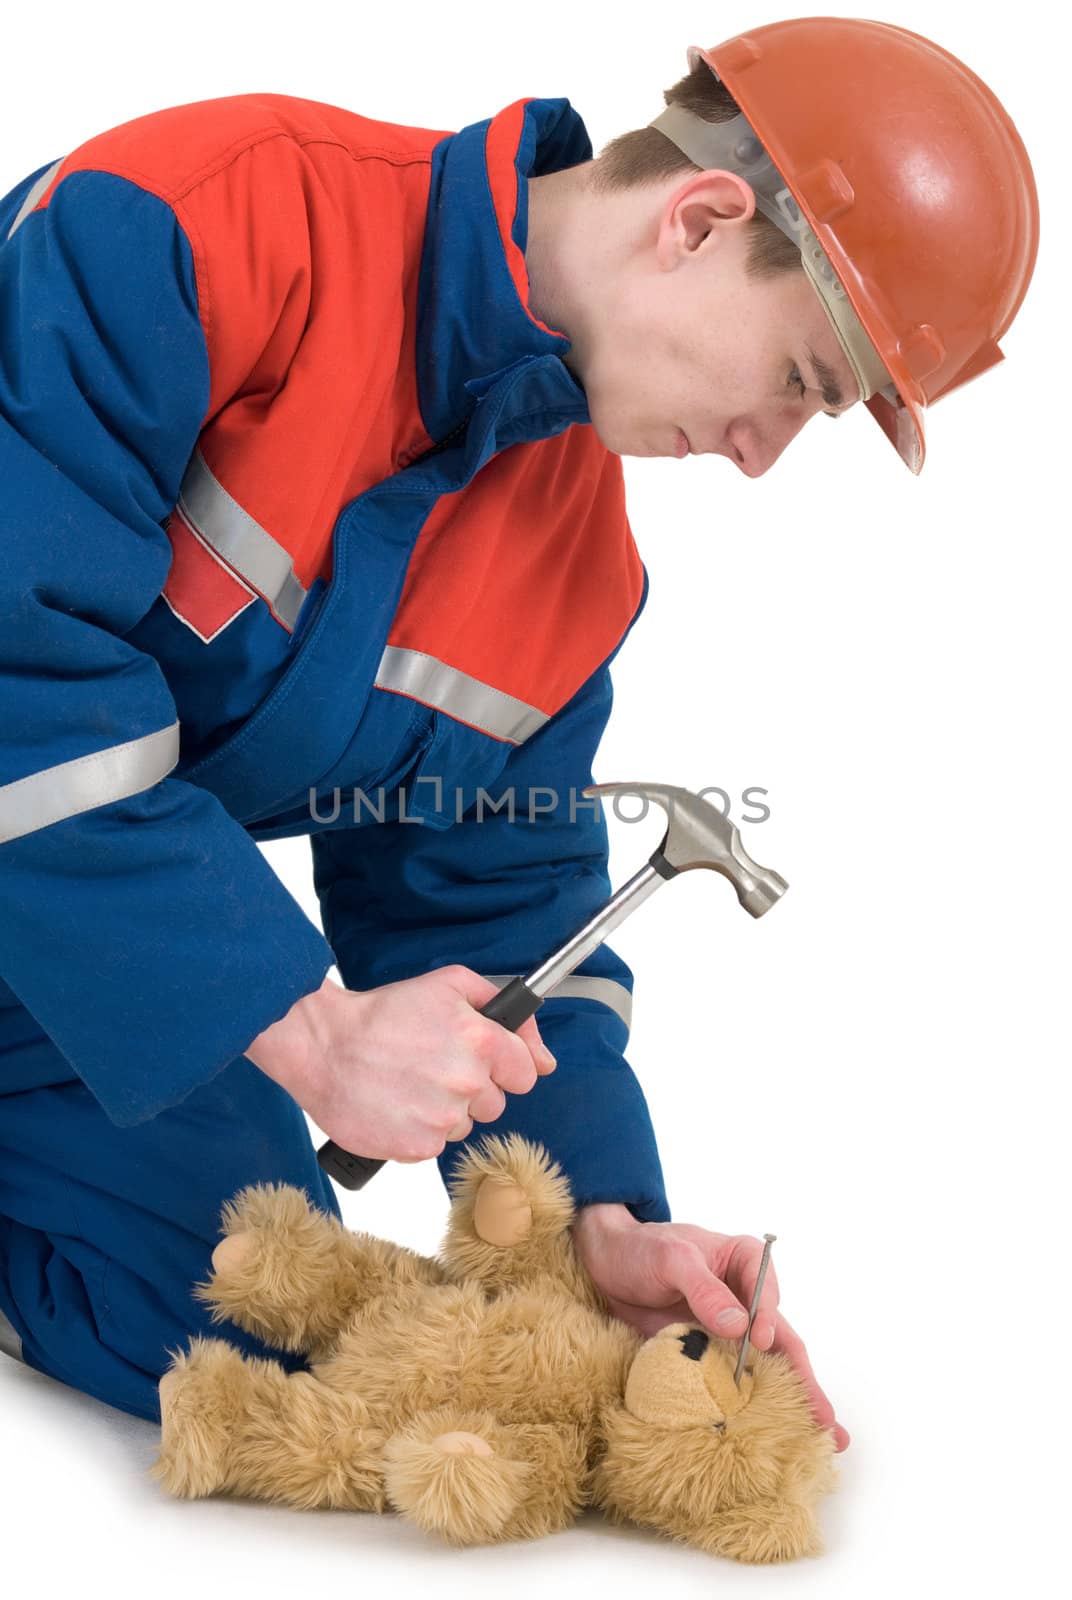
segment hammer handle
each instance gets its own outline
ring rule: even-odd
[[[516,977],[479,1010],[481,1015],[498,1022],[511,1032],[516,1032],[529,1017],[535,1014],[543,1002],[543,997],[530,990],[522,977]],[[383,1159],[370,1158],[348,1152],[329,1139],[318,1150],[317,1159],[321,1168],[340,1185],[351,1190],[361,1190],[386,1163]]]

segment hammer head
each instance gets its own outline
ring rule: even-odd
[[[788,885],[780,875],[755,863],[745,851],[737,828],[715,805],[684,788],[654,783],[637,782],[594,785],[584,788],[584,796],[634,795],[656,803],[668,813],[669,823],[662,842],[651,858],[651,863],[666,876],[695,868],[707,868],[721,873],[733,883],[741,905],[755,917],[761,916],[782,896]]]

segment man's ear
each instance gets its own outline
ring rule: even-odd
[[[755,213],[755,195],[750,185],[736,174],[720,169],[712,169],[689,176],[667,200],[660,217],[656,248],[658,263],[663,270],[673,270],[680,260],[703,247],[718,225],[744,226]]]

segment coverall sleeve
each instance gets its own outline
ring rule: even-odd
[[[364,990],[457,962],[487,976],[526,974],[542,962],[610,897],[606,819],[580,791],[592,781],[592,760],[611,710],[612,686],[608,662],[592,675],[567,705],[510,754],[500,779],[487,791],[500,810],[476,798],[449,827],[373,821],[313,835],[314,875],[324,927],[347,987]],[[659,1156],[645,1096],[624,1056],[633,973],[605,943],[575,971],[590,994],[551,995],[536,1014],[540,1030],[558,1065],[525,1095],[507,1095],[507,1107],[495,1123],[476,1123],[468,1140],[449,1143],[438,1160],[445,1185],[466,1145],[492,1133],[516,1132],[543,1145],[567,1174],[576,1203],[621,1202],[641,1221],[670,1220]],[[596,997],[616,992],[625,1005]],[[514,794],[513,821],[503,800]]]
[[[0,244],[0,965],[0,973],[118,1126],[146,1120],[209,1080],[300,997],[318,988],[334,959],[322,934],[287,891],[244,828],[206,791],[170,776],[180,753],[176,706],[159,664],[124,638],[161,594],[172,554],[165,527],[205,416],[210,381],[190,246],[170,206],[150,192],[108,172],[83,171],[61,179],[45,208],[28,213]]]

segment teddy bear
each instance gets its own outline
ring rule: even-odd
[[[195,1337],[160,1380],[161,1444],[152,1472],[171,1494],[190,1497],[229,1493],[312,1507],[398,1513],[454,1546],[536,1538],[563,1529],[587,1506],[713,1553],[748,1562],[783,1561],[822,1550],[816,1506],[834,1482],[832,1435],[814,1422],[802,1383],[784,1356],[750,1349],[738,1386],[733,1379],[740,1343],[715,1338],[696,1323],[671,1323],[647,1339],[614,1315],[575,1254],[570,1227],[576,1211],[567,1180],[543,1147],[514,1136],[488,1136],[465,1149],[452,1177],[448,1227],[437,1259],[344,1227],[294,1187],[268,1184],[244,1189],[225,1205],[209,1280],[193,1289],[218,1323],[227,1319],[278,1349],[303,1354],[308,1369],[288,1372],[276,1361],[246,1356],[229,1342]]]

